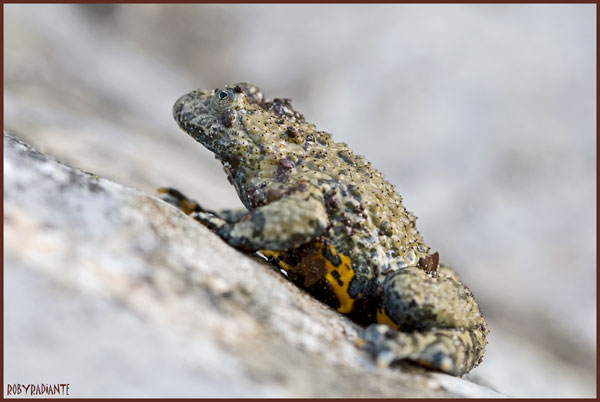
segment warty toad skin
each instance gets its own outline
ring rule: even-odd
[[[215,154],[220,161],[246,209],[241,211],[208,211],[175,189],[161,188],[167,200],[212,230],[233,247],[250,252],[258,251],[284,270],[292,281],[314,296],[366,327],[364,345],[380,365],[406,360],[456,375],[463,375],[481,362],[486,342],[487,326],[471,292],[449,267],[438,263],[438,253],[431,253],[415,226],[416,217],[404,208],[401,197],[390,183],[360,155],[356,155],[346,144],[333,142],[330,134],[319,130],[292,107],[289,99],[266,99],[255,84],[239,83],[212,90],[196,90],[182,96],[173,107],[174,118],[183,130]]]

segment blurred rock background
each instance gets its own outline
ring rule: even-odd
[[[195,88],[212,88],[241,80],[257,83],[268,97],[288,97],[307,119],[364,155],[396,185],[408,208],[419,217],[419,228],[429,245],[454,266],[479,300],[492,330],[484,363],[472,372],[472,377],[507,394],[517,396],[594,396],[596,392],[596,101],[596,8],[588,5],[4,5],[4,129],[72,165],[152,194],[159,185],[175,186],[210,208],[239,206],[239,201],[214,157],[177,128],[169,109],[179,95]],[[20,309],[6,300],[5,312]],[[4,361],[8,376],[11,362]]]

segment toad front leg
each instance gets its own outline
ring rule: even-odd
[[[204,219],[199,221],[206,221],[209,215],[229,223],[234,223],[249,212],[245,209],[226,209],[216,212],[205,209],[199,203],[194,200],[189,198],[179,191],[173,188],[167,187],[157,189],[159,193],[165,194],[164,201],[175,206],[184,212],[185,214],[190,215],[193,213],[205,213],[206,215]],[[217,223],[220,220],[216,220]]]
[[[170,188],[160,188],[159,192],[167,194],[166,201],[178,207],[195,219],[216,233],[232,246],[248,251],[267,250],[285,250],[297,247],[315,238],[324,232],[328,224],[328,218],[323,201],[316,192],[310,192],[306,191],[293,193],[249,212],[225,210],[217,213],[203,209],[198,203],[186,197],[178,191]]]
[[[313,193],[297,192],[251,211],[235,223],[226,223],[217,228],[215,232],[231,245],[247,251],[268,250],[285,250],[295,248],[315,238],[325,232],[328,224],[328,219],[323,200]]]
[[[480,311],[470,291],[462,283],[450,268],[440,265],[438,277],[431,277],[422,269],[411,267],[392,273],[384,282],[382,307],[378,312],[378,322],[389,325],[371,325],[366,331],[366,346],[376,358],[379,365],[386,366],[396,361],[407,359],[455,375],[463,375],[481,362],[485,346],[488,330]]]

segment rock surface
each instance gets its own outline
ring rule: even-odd
[[[174,208],[152,196],[68,166],[42,154],[20,140],[4,134],[5,382],[12,385],[26,378],[33,383],[70,383],[70,396],[93,397],[497,397],[502,395],[473,382],[409,366],[387,369],[377,368],[366,353],[355,346],[361,328],[289,283],[284,276],[257,257],[244,255]]]

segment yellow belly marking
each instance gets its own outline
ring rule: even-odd
[[[337,309],[340,313],[347,313],[352,312],[354,301],[348,293],[349,284],[354,276],[354,272],[351,263],[350,258],[337,252],[333,246],[328,246],[320,242],[315,242],[314,258],[319,260],[319,263],[324,262],[327,271],[325,278],[331,286],[335,295],[338,300],[340,305]],[[287,271],[293,270],[293,268],[281,258],[283,252],[265,250],[261,250],[260,253],[274,260],[278,266]],[[337,267],[325,256],[326,246],[327,250],[334,259],[339,258],[340,263]]]
[[[348,292],[349,285],[354,275],[354,271],[352,269],[350,258],[342,254],[337,253],[333,246],[329,245],[329,250],[331,254],[340,258],[341,264],[337,267],[328,259],[324,257],[328,273],[325,277],[332,287],[336,296],[340,302],[340,306],[337,310],[341,313],[348,313],[352,311],[353,307],[354,299],[351,298]],[[323,249],[321,247],[320,252],[322,253]],[[335,271],[338,274],[334,274]]]
[[[377,323],[380,324],[385,324],[389,326],[394,329],[398,329],[398,327],[385,312],[382,308],[378,308],[376,314]]]

